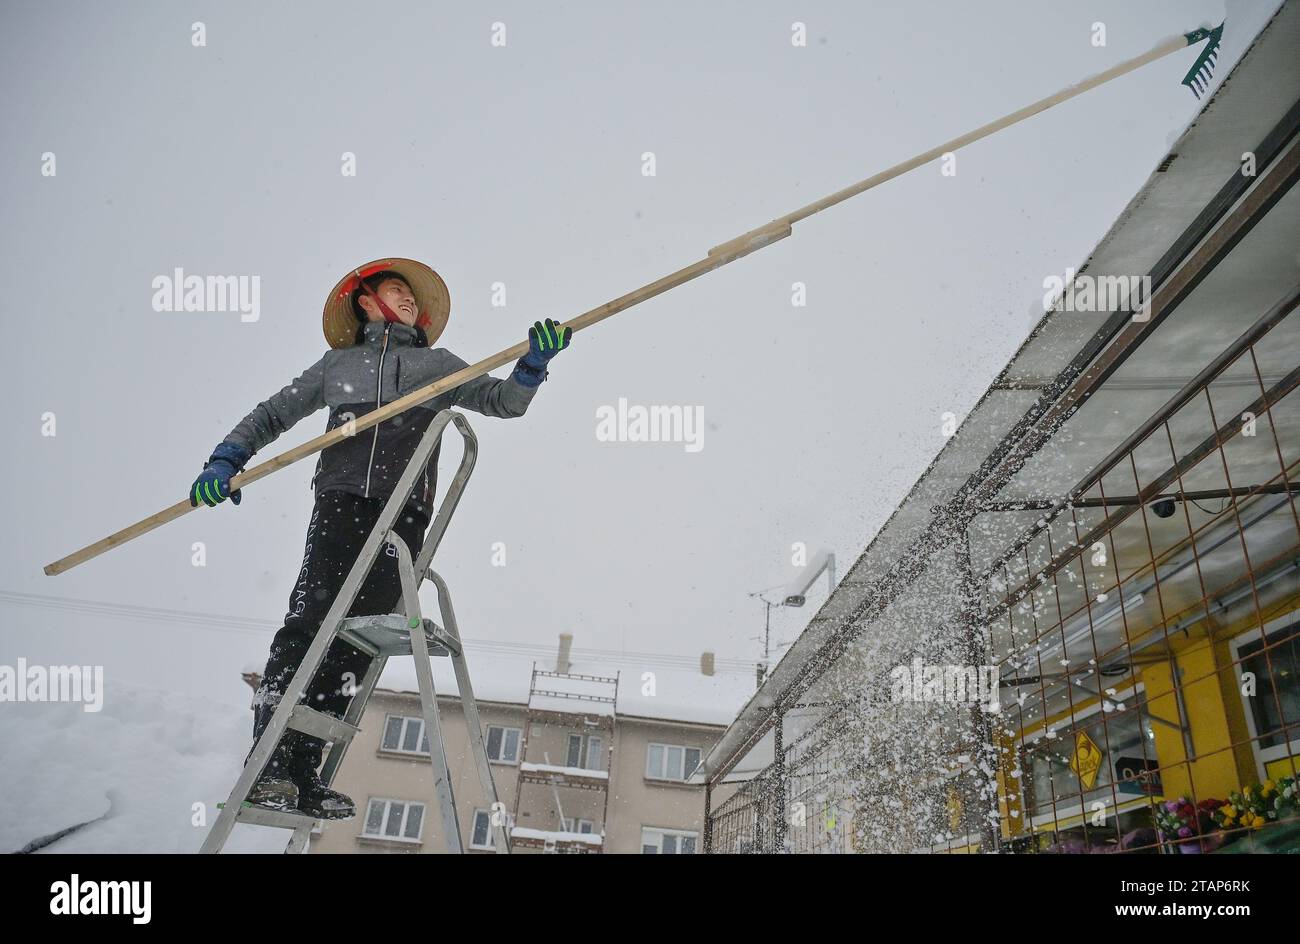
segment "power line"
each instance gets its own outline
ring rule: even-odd
[[[137,621],[196,626],[217,631],[265,637],[282,627],[280,621],[129,604],[124,604],[0,590],[0,603]],[[699,670],[699,656],[574,647],[569,655],[574,662],[588,661]],[[549,659],[555,655],[555,647],[531,643],[486,639],[466,636],[463,640],[466,648],[503,658]],[[753,670],[752,661],[742,659],[724,659],[715,657],[714,666],[716,672],[751,674]]]

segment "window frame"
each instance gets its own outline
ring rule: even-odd
[[[484,739],[484,746],[489,762],[510,766],[518,766],[521,761],[521,749],[523,741],[523,728],[502,724],[489,724],[485,726]],[[501,744],[503,751],[510,731],[514,731],[516,735],[514,757],[510,759],[492,758],[490,751],[490,733],[494,728],[502,731]]]
[[[565,766],[584,770],[605,771],[603,764],[606,749],[605,740],[603,733],[590,733],[569,731],[566,740]],[[585,762],[591,762],[591,744],[594,739],[599,745],[596,758],[598,766],[587,766]],[[578,756],[578,765],[568,763],[572,754],[573,739],[579,739]]]
[[[698,766],[703,755],[702,748],[680,744],[670,744],[662,742],[647,742],[646,749],[646,758],[644,768],[644,779],[658,782],[682,784],[686,782],[691,772]],[[668,776],[668,762],[670,752],[675,749],[681,752],[681,766],[682,772],[680,777]],[[651,772],[651,762],[652,750],[657,747],[661,749],[663,762],[664,774],[659,776]],[[697,759],[694,765],[688,765],[686,758],[689,751],[695,751]]]
[[[467,845],[468,849],[487,851],[495,851],[492,833],[491,809],[475,808],[471,819],[469,835]],[[485,844],[477,844],[473,841],[480,814],[486,818],[486,834],[487,838]]]
[[[1267,778],[1267,764],[1294,756],[1300,759],[1300,737],[1294,737],[1288,741],[1261,749],[1259,742],[1262,735],[1258,732],[1253,709],[1242,692],[1243,674],[1240,650],[1250,643],[1257,642],[1262,638],[1267,646],[1269,634],[1285,629],[1292,624],[1300,624],[1300,607],[1264,623],[1262,634],[1258,626],[1245,630],[1230,639],[1230,646],[1233,657],[1233,667],[1237,682],[1237,689],[1250,738],[1250,744],[1257,774],[1261,782]]]
[[[423,717],[390,713],[385,716],[384,726],[379,747],[379,751],[394,754],[399,754],[414,757],[427,757],[431,754],[427,746],[428,738]],[[407,725],[413,722],[418,723],[420,730],[420,735],[417,741],[417,748],[413,750],[402,747],[406,740]],[[397,747],[388,747],[386,743],[390,722],[395,719],[399,719],[403,722],[398,734]]]
[[[423,845],[423,828],[428,806],[424,800],[412,800],[393,797],[372,796],[367,799],[364,816],[362,820],[362,830],[358,838],[367,840],[415,845]],[[386,827],[394,803],[403,804],[402,820],[397,835],[384,834],[382,830]],[[368,832],[371,811],[374,803],[383,803],[383,811],[379,825],[380,833]],[[412,806],[419,806],[421,810],[417,834],[414,838],[406,835]]]
[[[700,840],[698,831],[686,830],[677,828],[648,826],[643,825],[641,829],[641,839],[640,850],[641,854],[651,854],[645,852],[646,845],[651,845],[647,841],[647,833],[657,834],[659,839],[655,854],[692,854],[696,855],[700,854]],[[689,853],[678,852],[672,853],[663,852],[663,841],[664,836],[672,836],[680,840],[687,837],[693,841],[693,851]]]
[[[601,835],[596,831],[594,821],[583,818],[562,817],[561,828],[560,832],[575,832],[580,834]],[[577,825],[578,829],[565,829],[566,821],[568,825]],[[583,829],[584,824],[587,828]]]

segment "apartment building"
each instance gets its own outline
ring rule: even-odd
[[[691,854],[703,851],[704,788],[685,782],[754,686],[749,673],[709,674],[696,670],[627,671],[628,667],[570,662],[567,638],[554,664],[542,666],[519,661],[473,666],[475,698],[498,802],[498,821],[513,823],[511,845],[513,852]],[[410,660],[394,660],[386,669],[332,785],[355,799],[359,813],[354,819],[321,823],[312,835],[310,853],[446,853],[445,818],[436,801],[428,739]],[[440,721],[463,848],[471,854],[494,853],[491,829],[492,805],[481,786],[471,750],[464,707],[445,660],[433,660]]]

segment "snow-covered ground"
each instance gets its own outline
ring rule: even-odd
[[[195,853],[239,773],[251,742],[251,713],[220,703],[118,682],[98,712],[86,712],[80,703],[6,703],[0,720],[0,852],[16,852],[32,840],[99,816],[111,807],[110,815],[53,843],[43,851],[66,853]],[[230,852],[282,852],[289,835],[284,831],[239,825],[225,848]]]

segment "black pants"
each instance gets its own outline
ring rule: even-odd
[[[375,525],[387,498],[367,498],[340,491],[327,491],[316,499],[308,529],[303,563],[291,596],[283,627],[275,635],[259,689],[254,700],[254,744],[263,732]],[[369,656],[336,637],[304,696],[306,705],[342,718],[371,661]],[[402,595],[395,551],[385,544],[346,616],[388,614],[396,611]],[[289,730],[265,770],[303,774],[320,764],[324,741]],[[398,517],[394,527],[410,549],[412,560],[419,554],[430,519],[407,506]]]

